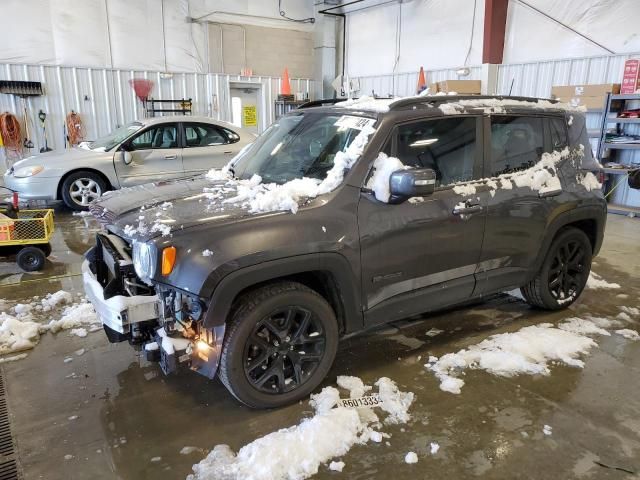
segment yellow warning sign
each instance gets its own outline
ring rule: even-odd
[[[247,127],[257,126],[257,111],[255,105],[247,105],[243,107],[243,125]]]

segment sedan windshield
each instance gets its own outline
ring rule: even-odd
[[[233,162],[232,168],[236,178],[247,179],[256,174],[261,177],[264,183],[275,183],[282,184],[294,179],[305,177],[323,180],[333,166],[336,153],[346,149],[364,126],[373,124],[376,120],[363,117],[347,115],[315,113],[302,113],[283,117],[270,126],[256,141]]]
[[[107,135],[94,141],[89,144],[89,148],[93,150],[109,151],[138,130],[143,126],[142,123],[137,122],[133,122],[115,130]]]

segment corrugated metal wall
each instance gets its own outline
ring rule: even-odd
[[[498,69],[498,94],[507,95],[511,92],[512,95],[539,97],[548,98],[551,93],[551,86],[558,85],[620,83],[625,60],[640,57],[640,54],[619,55],[579,58],[528,63],[500,65]],[[613,194],[612,200],[616,203],[629,205],[640,206],[640,191],[629,189],[625,181]],[[617,150],[612,160],[626,164],[640,164],[640,152],[636,150]],[[588,112],[587,117],[587,128],[594,130],[601,129],[602,112]],[[624,129],[629,133],[640,135],[640,125],[629,125]],[[593,137],[590,141],[593,151],[597,149],[598,139]],[[620,176],[616,176],[616,181],[625,180]],[[605,163],[610,160],[604,157],[601,162]],[[630,105],[635,108],[640,108],[640,105]]]
[[[210,116],[220,120],[231,121],[231,101],[229,93],[229,82],[248,82],[262,84],[262,100],[261,111],[266,113],[259,120],[260,131],[264,129],[274,120],[274,102],[280,89],[281,79],[276,77],[242,77],[234,75],[186,73],[176,73],[170,78],[162,78],[160,72],[8,64],[0,64],[0,79],[42,81],[45,95],[27,99],[30,122],[30,135],[35,147],[30,153],[36,153],[45,144],[37,112],[42,109],[47,115],[47,135],[49,148],[64,149],[64,119],[71,110],[80,113],[86,132],[85,139],[94,139],[109,132],[115,127],[140,118],[143,114],[142,107],[129,83],[132,78],[147,78],[155,83],[150,96],[157,99],[170,99],[191,98],[193,102],[193,114]],[[18,116],[22,120],[22,99],[11,95],[0,94],[0,112],[8,111]],[[312,79],[291,79],[292,92],[302,92],[311,96],[314,88]]]
[[[398,96],[404,96],[415,95],[418,78],[418,72],[401,73],[376,76],[368,76],[358,77],[353,79],[359,81],[359,95],[372,95],[372,92],[379,96],[388,96],[392,94]],[[426,78],[427,84],[450,79],[475,80],[481,80],[481,66],[470,67],[470,75],[463,77],[458,77],[456,73],[456,69],[449,69],[426,71]]]

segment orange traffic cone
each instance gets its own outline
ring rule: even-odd
[[[290,96],[291,94],[291,89],[288,70],[289,69],[285,68],[283,74],[281,84],[281,90],[280,94],[284,96]]]
[[[419,75],[416,92],[418,94],[422,92],[426,87],[426,79],[424,70],[422,66],[420,68]]]

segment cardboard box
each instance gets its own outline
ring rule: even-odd
[[[590,110],[604,110],[605,106],[606,98],[605,96],[578,96],[567,100],[561,99],[575,106],[583,106]]]
[[[561,100],[567,102],[572,98],[577,97],[605,97],[607,93],[611,93],[616,94],[620,93],[621,84],[585,84],[583,85],[557,86],[553,86],[551,92],[552,95]]]
[[[636,59],[625,60],[625,67],[624,65],[622,84],[621,88],[620,93],[625,94],[633,94],[640,89],[640,60]]]
[[[438,82],[438,91],[447,93],[451,92],[455,92],[459,94],[481,94],[481,80],[446,80]]]
[[[429,89],[429,93],[431,94],[434,94],[438,92],[438,84],[436,83],[432,83],[428,85]]]

